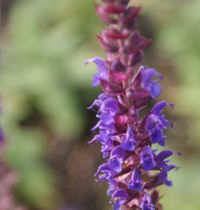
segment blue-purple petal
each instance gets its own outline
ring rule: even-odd
[[[87,65],[89,63],[94,62],[97,66],[98,73],[93,76],[93,79],[92,86],[97,86],[100,82],[101,78],[103,80],[107,80],[108,74],[108,69],[104,60],[105,59],[103,59],[99,57],[96,57],[89,59],[86,61],[85,60],[85,65]]]
[[[142,166],[145,171],[153,169],[155,167],[155,163],[153,153],[150,147],[151,146],[145,146],[142,151],[141,156],[141,162]]]
[[[128,184],[129,189],[132,190],[141,191],[142,189],[142,184],[143,182],[141,178],[139,173],[138,172],[136,168],[132,173],[131,179],[129,183]]]
[[[163,110],[168,104],[168,102],[166,101],[161,101],[159,102],[153,106],[152,111],[151,109],[151,113],[157,115],[161,115]]]
[[[116,172],[119,173],[122,169],[122,164],[120,160],[116,157],[108,160],[110,161],[108,162],[111,169]]]
[[[150,68],[143,68],[141,72],[142,72],[141,75],[142,73],[141,77],[142,81],[142,87],[146,89],[150,94],[152,98],[156,98],[160,95],[161,91],[161,86],[157,81],[157,80],[152,79],[156,76],[160,77],[162,80],[162,76],[154,69]]]

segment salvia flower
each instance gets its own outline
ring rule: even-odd
[[[103,164],[99,166],[97,171],[94,175],[98,181],[102,180],[108,183],[108,190],[107,194],[111,197],[111,202],[114,210],[161,210],[162,206],[159,202],[160,197],[156,187],[164,184],[168,186],[172,186],[172,181],[168,179],[168,172],[178,167],[170,163],[169,159],[175,152],[168,150],[164,150],[160,152],[156,149],[152,149],[152,145],[156,145],[165,146],[166,135],[164,133],[170,124],[163,113],[164,108],[168,105],[174,106],[165,101],[161,101],[155,104],[149,112],[145,116],[141,117],[143,112],[153,99],[157,99],[161,93],[160,79],[164,77],[154,69],[146,66],[142,66],[138,67],[142,60],[143,56],[143,51],[152,41],[144,38],[136,27],[138,17],[141,7],[129,6],[129,0],[99,0],[99,4],[95,5],[99,18],[108,25],[102,31],[97,37],[107,56],[106,59],[95,57],[86,61],[85,64],[92,62],[96,64],[97,68],[97,72],[94,76],[92,86],[100,85],[103,91],[88,109],[97,109],[97,115],[98,122],[92,129],[96,134],[90,142],[98,141],[101,145],[101,151],[105,160]]]
[[[138,169],[134,169],[136,170],[133,170],[131,177],[131,179],[128,184],[128,189],[133,190],[140,191],[142,190],[142,186],[143,182],[141,178],[141,176],[138,171]]]

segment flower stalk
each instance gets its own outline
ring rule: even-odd
[[[168,178],[168,172],[178,168],[169,162],[168,158],[176,152],[168,150],[159,151],[151,146],[156,145],[165,146],[165,141],[166,137],[163,132],[167,127],[171,125],[163,113],[163,109],[168,105],[172,107],[174,106],[165,101],[161,101],[155,104],[150,111],[145,116],[143,113],[149,105],[152,100],[157,98],[161,93],[161,87],[159,80],[164,77],[154,69],[146,66],[142,66],[138,67],[142,60],[143,56],[143,51],[152,41],[144,38],[136,27],[138,17],[141,7],[129,6],[129,0],[99,0],[100,4],[96,4],[95,7],[100,18],[107,25],[97,37],[103,50],[106,52],[106,59],[95,57],[86,61],[86,63],[94,62],[97,66],[97,72],[94,76],[92,86],[100,85],[103,91],[88,109],[98,108],[97,114],[98,122],[92,129],[96,134],[90,143],[96,141],[101,143],[101,151],[106,162],[100,165],[95,175],[98,180],[102,180],[108,183],[108,194],[111,198],[111,202],[114,210],[161,210],[162,206],[159,202],[160,196],[157,187],[164,184],[171,187],[172,183]]]

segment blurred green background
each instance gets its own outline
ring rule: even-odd
[[[91,87],[92,76],[96,71],[94,65],[90,65],[86,68],[83,64],[85,60],[96,55],[103,56],[95,36],[101,29],[102,25],[96,14],[91,0],[2,0],[0,37],[1,47],[1,79],[0,86],[2,105],[2,122],[7,140],[5,152],[5,158],[7,165],[13,168],[18,177],[18,182],[13,189],[15,200],[27,209],[32,210],[105,210],[110,209],[106,195],[106,185],[100,186],[93,180],[93,175],[98,165],[102,160],[98,145],[89,146],[87,142],[91,137],[90,129],[95,123],[95,114],[85,109],[95,98],[101,89]],[[166,99],[176,105],[174,111],[166,110],[167,114],[171,120],[175,122],[175,129],[168,129],[168,147],[182,153],[182,157],[175,157],[173,161],[180,167],[179,171],[171,173],[170,177],[174,183],[174,188],[161,187],[163,196],[162,201],[166,210],[200,210],[200,153],[200,40],[200,0],[149,0],[143,1],[135,0],[135,3],[144,5],[139,21],[139,27],[145,36],[153,39],[154,43],[146,50],[144,63],[157,69],[164,75],[163,93],[160,99]],[[8,210],[19,210],[14,208]]]

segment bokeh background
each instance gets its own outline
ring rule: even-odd
[[[102,161],[98,143],[90,147],[87,143],[91,137],[90,128],[96,123],[95,114],[86,109],[92,102],[101,90],[91,87],[92,76],[96,71],[94,65],[84,66],[84,61],[96,55],[104,56],[94,35],[100,32],[102,25],[96,14],[91,0],[1,0],[1,25],[0,34],[1,56],[1,76],[0,85],[2,113],[1,120],[7,141],[4,151],[5,169],[4,179],[8,181],[9,192],[5,191],[4,199],[0,198],[0,202],[12,202],[12,208],[0,207],[3,210],[106,210],[110,209],[106,195],[106,185],[99,186],[93,179],[93,174]],[[200,0],[146,0],[141,1],[136,0],[132,3],[142,4],[143,8],[139,21],[139,27],[145,36],[153,39],[154,43],[146,50],[144,63],[157,69],[164,75],[163,94],[159,99],[166,99],[176,105],[174,110],[166,109],[166,113],[175,124],[175,129],[168,129],[168,148],[182,152],[182,157],[174,157],[173,161],[180,167],[179,171],[171,173],[170,177],[174,183],[174,188],[161,187],[163,196],[162,201],[166,210],[200,210],[200,65]],[[0,182],[0,188],[4,190],[5,181]],[[1,198],[3,195],[0,189]]]

